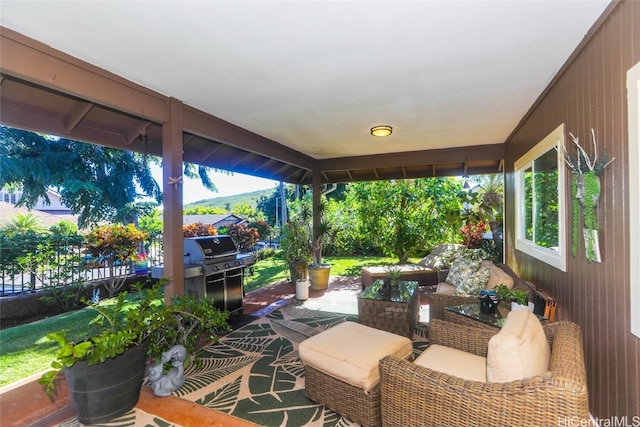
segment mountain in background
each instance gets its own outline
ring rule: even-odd
[[[234,207],[246,204],[253,208],[257,208],[257,202],[262,196],[269,197],[276,190],[272,189],[265,189],[236,195],[210,198],[211,199],[205,199],[184,205],[184,208],[188,208],[200,206],[226,209],[228,206],[232,211]]]

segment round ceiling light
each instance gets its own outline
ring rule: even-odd
[[[371,135],[378,137],[384,137],[389,136],[392,132],[392,128],[391,126],[383,125],[378,125],[380,126],[375,126],[371,128],[370,133],[371,131]]]

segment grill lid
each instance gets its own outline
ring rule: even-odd
[[[186,263],[205,263],[209,264],[215,262],[221,262],[235,258],[239,251],[230,236],[226,235],[215,236],[193,237],[184,239],[184,254]]]

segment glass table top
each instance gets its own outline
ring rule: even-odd
[[[387,296],[380,293],[383,284],[383,280],[379,279],[372,283],[372,285],[358,295],[358,298],[363,299],[397,302],[409,302],[419,286],[417,281],[402,281],[398,282],[398,286],[392,289],[391,293]]]
[[[507,316],[510,311],[507,307],[502,304],[498,304],[497,308],[494,313],[484,313],[480,311],[480,302],[477,303],[467,304],[445,307],[445,310],[482,322],[486,324],[500,328],[503,326]],[[548,318],[540,315],[536,315],[541,322],[546,322]]]

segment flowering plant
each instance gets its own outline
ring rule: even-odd
[[[460,230],[463,237],[463,244],[468,248],[478,248],[481,244],[483,235],[487,227],[484,221],[479,221],[476,223],[472,223],[470,222],[464,225]]]

